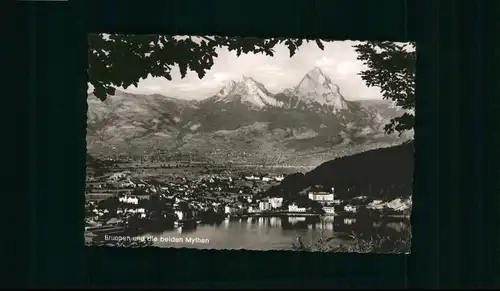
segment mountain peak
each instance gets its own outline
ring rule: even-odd
[[[243,74],[241,78],[241,81],[239,82],[256,82],[252,77],[248,76],[247,76]]]
[[[307,74],[309,75],[316,76],[321,75],[325,76],[325,75],[319,66],[316,66],[314,67],[310,70],[309,71]]]
[[[331,81],[329,77],[322,71],[320,67],[316,66],[307,72],[305,78],[307,78],[314,82],[320,84],[318,85],[322,85],[326,83],[331,83]]]
[[[282,106],[265,87],[265,86],[251,77],[242,74],[241,80],[237,81],[232,80],[223,87],[216,95],[217,102],[224,102],[226,103],[238,101],[249,105],[253,108],[258,108],[260,109],[267,106]]]
[[[304,99],[308,101],[313,101],[322,105],[332,106],[334,111],[348,108],[347,103],[340,92],[339,86],[333,83],[329,77],[322,71],[320,67],[316,66],[306,73],[306,74],[295,88],[296,93]]]

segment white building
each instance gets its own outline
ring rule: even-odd
[[[283,199],[282,197],[272,197],[274,198],[270,198],[269,201],[271,203],[271,207],[275,209],[276,208],[282,207]]]
[[[282,175],[275,177],[275,180],[279,182],[283,181],[284,180],[284,176]]]
[[[306,208],[302,207],[299,207],[294,203],[288,206],[289,213],[290,212],[297,212],[301,213],[306,211]]]
[[[259,208],[255,205],[251,205],[250,207],[249,205],[248,212],[251,213],[255,213],[260,212],[260,208]]]
[[[351,225],[356,222],[356,219],[354,218],[344,218],[344,224],[349,225]]]
[[[123,188],[132,188],[136,187],[136,184],[129,180],[127,180],[123,182],[119,185]]]
[[[125,196],[123,197],[119,197],[119,202],[127,203],[129,204],[133,204],[137,205],[139,201],[140,200],[136,197],[133,197]]]
[[[131,173],[127,172],[116,172],[118,173],[113,173],[109,178],[109,180],[114,181],[122,180],[123,179],[127,178],[127,176]]]
[[[264,182],[268,182],[272,180],[270,177],[262,177],[262,181]]]
[[[344,206],[344,210],[348,212],[353,212],[353,213],[357,212],[357,210],[356,206],[349,205],[345,205],[347,206]]]
[[[330,215],[335,214],[335,208],[333,207],[329,207],[325,206],[326,207],[323,207],[324,212],[325,210],[325,214],[329,214]]]
[[[333,193],[323,192],[310,192],[308,196],[310,200],[321,202],[333,202],[334,200],[334,195]]]
[[[182,220],[184,216],[184,213],[182,211],[178,210],[173,213],[177,216],[178,220]]]
[[[259,202],[259,209],[263,211],[270,210],[271,208],[271,203],[267,201],[263,201]]]

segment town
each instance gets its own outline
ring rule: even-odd
[[[406,207],[404,203],[389,204],[381,201],[371,201],[366,208],[355,200],[362,201],[364,196],[348,203],[335,198],[335,188],[324,189],[321,185],[317,185],[301,195],[282,197],[276,195],[270,196],[266,194],[266,189],[282,182],[286,176],[282,174],[271,175],[253,174],[248,175],[229,173],[202,173],[190,176],[171,174],[163,177],[163,182],[153,178],[134,177],[135,171],[126,170],[104,173],[98,173],[89,169],[87,180],[85,216],[85,237],[87,242],[99,241],[105,235],[139,235],[146,232],[163,230],[174,227],[190,228],[200,224],[218,223],[226,219],[268,216],[314,216],[353,215],[369,209],[376,210],[401,210]]]

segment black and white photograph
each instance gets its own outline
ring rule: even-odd
[[[265,39],[255,37],[140,35],[95,33],[88,35],[87,148],[87,171],[85,197],[85,246],[182,248],[229,250],[341,252],[367,253],[410,253],[414,157],[415,79],[416,43],[385,41],[302,39],[280,37]]]

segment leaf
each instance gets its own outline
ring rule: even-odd
[[[318,39],[316,41],[317,46],[322,50],[324,50],[324,46],[322,42]]]
[[[116,90],[115,88],[111,87],[106,87],[106,94],[109,95],[114,95]]]

